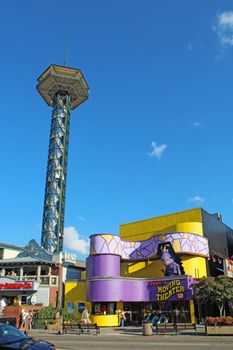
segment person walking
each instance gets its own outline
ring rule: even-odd
[[[21,310],[20,321],[20,328],[19,326],[20,330],[21,330],[25,332],[27,332],[28,328],[28,317],[29,313],[25,310],[23,309]]]
[[[27,318],[28,326],[28,330],[31,330],[32,328],[33,313],[32,310],[29,310],[28,317]]]
[[[121,327],[125,327],[126,325],[126,317],[123,311],[121,314],[120,321],[120,323]]]
[[[91,322],[89,316],[89,314],[87,308],[85,308],[82,313],[81,322],[85,324],[90,324]]]

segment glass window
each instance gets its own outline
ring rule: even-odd
[[[82,313],[85,308],[85,303],[78,303],[78,313],[81,314],[82,314]]]
[[[67,302],[67,313],[70,314],[74,314],[74,302]]]
[[[102,315],[109,314],[115,314],[116,310],[116,303],[106,303],[102,302],[104,303],[93,303],[93,305],[92,310],[93,314],[98,314]]]

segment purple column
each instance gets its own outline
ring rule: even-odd
[[[126,301],[137,302],[142,301],[146,302],[151,301],[171,301],[188,300],[192,299],[192,286],[193,279],[189,277],[178,278],[174,277],[171,279],[166,279],[154,280],[149,279],[105,278],[95,278],[87,280],[87,300],[93,302],[104,302]]]
[[[102,254],[104,255],[90,255],[86,260],[86,270],[87,278],[100,276],[103,277],[116,277],[120,276],[120,256],[118,255]]]

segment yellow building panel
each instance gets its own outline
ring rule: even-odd
[[[86,283],[85,281],[79,282],[81,281],[77,282],[70,281],[65,283],[65,302],[71,301],[75,302],[78,300],[85,301],[86,299]]]
[[[191,300],[189,301],[190,305],[190,309],[191,323],[195,324],[194,323],[196,322],[195,315],[195,311],[194,304],[193,300]]]
[[[141,262],[128,264],[128,274],[131,274],[140,270],[145,269],[147,264],[146,261],[143,261]]]
[[[82,271],[81,273],[81,277],[82,281],[84,279],[86,279],[86,271]]]
[[[195,233],[203,236],[203,227],[202,222],[191,222],[192,221],[188,222],[178,223],[176,225],[176,232],[182,232]]]
[[[126,263],[121,263],[121,277],[146,278],[151,278],[164,277],[164,270],[165,268],[163,264],[160,260],[153,261],[145,261],[130,263],[124,262]],[[186,275],[190,275],[194,278],[199,278],[207,276],[206,261],[205,257],[197,257],[189,255],[180,255],[185,274]]]
[[[162,277],[164,276],[163,272],[164,268],[164,266],[159,260],[157,261],[147,261],[131,263],[122,263],[121,266],[121,276],[125,277],[142,278],[151,278]]]
[[[90,319],[92,323],[97,323],[98,326],[103,327],[109,326],[111,327],[115,327],[119,326],[119,316],[117,315],[90,315]]]
[[[183,255],[181,259],[182,259],[182,262],[184,269],[186,275],[190,275],[194,278],[200,278],[205,277],[207,276],[206,259],[203,257],[196,257],[189,255]]]
[[[188,210],[180,212],[158,217],[126,224],[120,225],[120,235],[122,239],[127,240],[144,240],[156,235],[163,233],[172,232],[190,232],[199,234],[203,235],[202,228],[202,219],[201,208],[196,208],[194,209]]]

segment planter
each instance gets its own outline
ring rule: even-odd
[[[205,325],[206,335],[233,335],[233,326],[219,326],[217,325],[209,326],[210,325],[206,326]]]

